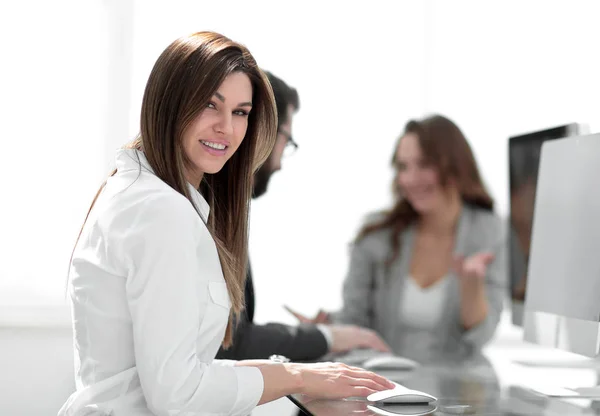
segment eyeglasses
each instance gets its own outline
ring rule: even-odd
[[[295,153],[298,148],[298,144],[294,141],[290,133],[287,132],[282,130],[278,130],[278,133],[282,134],[285,138],[286,140],[286,144],[284,149],[283,156],[286,157],[290,156]]]

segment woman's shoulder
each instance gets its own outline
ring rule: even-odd
[[[175,190],[155,175],[150,173],[142,172],[134,177],[127,175],[129,177],[123,177],[117,187],[120,191],[114,197],[124,200],[128,200],[133,204],[139,204],[150,208],[152,205],[156,208],[165,207],[180,210],[190,204],[185,196]],[[150,201],[158,203],[157,204],[150,204]]]
[[[362,225],[365,226],[369,226],[374,225],[383,221],[386,217],[386,212],[381,210],[377,211],[373,211],[368,213],[363,216],[362,221]]]
[[[478,235],[487,236],[496,239],[504,234],[504,221],[498,214],[493,211],[472,205],[466,205],[465,207],[468,211],[468,216],[472,230],[476,231]]]
[[[358,233],[357,240],[355,241],[355,245],[374,253],[384,253],[389,250],[391,231],[390,227],[384,227],[372,230],[365,234],[362,234],[364,230],[382,223],[386,217],[386,213],[383,211],[377,211],[375,212],[370,212],[363,216]]]
[[[133,175],[116,175],[107,182],[106,197],[106,214],[119,223],[128,222],[132,225],[142,223],[158,221],[163,224],[176,227],[179,223],[184,228],[198,221],[198,215],[193,206],[186,197],[169,186],[153,174],[142,172],[137,172]]]
[[[471,219],[484,225],[499,225],[502,221],[501,217],[497,213],[492,210],[487,209],[470,204],[465,204],[465,208],[469,211]]]

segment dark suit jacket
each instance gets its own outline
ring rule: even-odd
[[[254,359],[265,359],[274,354],[285,356],[293,361],[303,361],[314,360],[328,353],[327,341],[319,329],[313,325],[290,326],[274,323],[259,325],[253,323],[255,304],[255,299],[250,266],[248,266],[248,273],[245,287],[246,309],[241,315],[234,332],[233,345],[227,350],[221,348],[215,358],[220,359],[231,359],[235,360]]]

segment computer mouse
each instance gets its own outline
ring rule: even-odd
[[[365,360],[362,364],[362,368],[369,370],[411,370],[419,366],[419,363],[408,358],[390,355],[385,355],[383,356],[375,357]]]
[[[334,357],[334,361],[339,361],[349,365],[357,366],[361,366],[363,362],[371,358],[384,355],[384,354],[391,355],[391,353],[383,353],[380,351],[373,349],[369,349],[364,348],[360,349],[355,349],[345,353],[342,355]]]
[[[437,398],[427,393],[420,391],[409,389],[395,382],[396,388],[375,392],[368,396],[367,395],[367,400],[371,402],[387,404],[408,403],[429,403],[437,401]]]

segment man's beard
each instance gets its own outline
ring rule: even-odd
[[[257,198],[261,196],[266,193],[271,175],[273,174],[273,171],[269,169],[268,163],[263,164],[255,174],[253,180],[253,188],[252,197]]]

